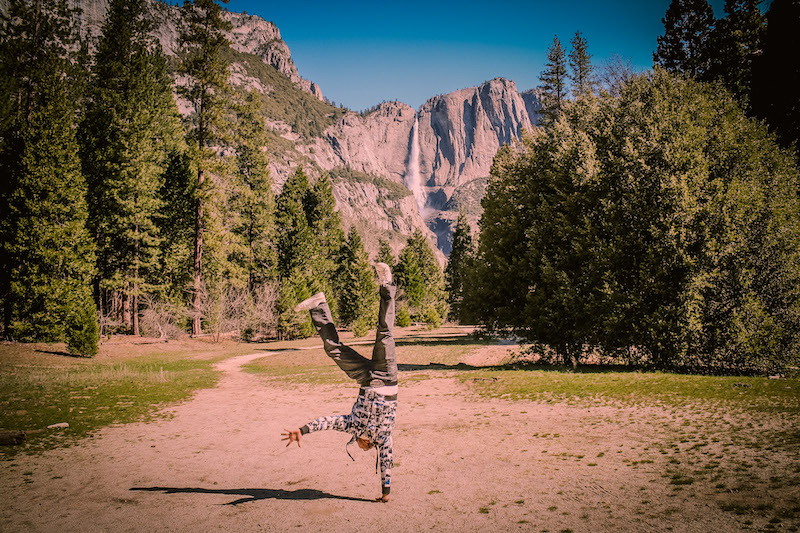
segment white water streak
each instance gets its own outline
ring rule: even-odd
[[[424,219],[426,208],[426,196],[422,184],[422,180],[419,168],[420,156],[419,143],[418,120],[415,116],[415,120],[411,134],[411,144],[405,178],[406,185],[412,192],[415,198],[420,214]]]

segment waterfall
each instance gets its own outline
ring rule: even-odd
[[[422,180],[419,169],[420,154],[419,145],[418,118],[416,116],[415,121],[411,131],[411,143],[405,177],[406,186],[411,190],[415,198],[420,214],[424,217],[426,197],[422,187]]]

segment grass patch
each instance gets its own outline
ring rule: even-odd
[[[4,346],[0,361],[0,429],[29,432],[25,444],[0,448],[0,454],[10,458],[20,452],[31,453],[71,444],[104,426],[135,421],[151,416],[163,405],[187,399],[195,390],[214,386],[219,376],[212,366],[218,358],[191,358],[185,353],[169,354],[163,353],[115,361],[77,359],[51,354],[34,353],[31,348],[19,348],[24,352],[32,352],[25,356],[9,356],[8,346]],[[46,431],[47,425],[68,422],[69,428]]]
[[[653,372],[640,372],[596,371],[570,372],[545,369],[511,370],[499,367],[491,369],[483,369],[462,378],[471,380],[476,391],[484,396],[514,399],[527,399],[543,401],[584,400],[611,400],[634,405],[659,403],[676,407],[682,407],[700,401],[711,401],[750,410],[800,414],[800,379],[784,379],[776,380],[760,377],[722,376],[701,376]]]

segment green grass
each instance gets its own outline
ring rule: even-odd
[[[720,402],[750,410],[800,414],[800,379],[774,380],[762,377],[702,376],[653,372],[610,372],[600,371],[568,372],[548,370],[510,370],[502,368],[482,370],[460,376],[465,382],[470,379],[473,389],[484,396],[545,401],[608,400],[636,405],[658,403],[675,407],[685,406],[700,401]]]
[[[114,362],[104,362],[93,360],[70,360],[61,356],[39,357],[28,362],[20,358],[10,365],[8,360],[2,360],[0,381],[0,429],[28,432],[25,445],[0,448],[0,454],[12,456],[20,452],[30,453],[70,444],[105,426],[144,419],[155,414],[158,409],[168,403],[185,400],[197,389],[211,387],[217,382],[218,373],[211,368],[216,359],[183,359],[173,354],[160,354]],[[46,430],[46,426],[64,422],[70,424],[67,429]]]

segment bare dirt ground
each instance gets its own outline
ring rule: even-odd
[[[354,462],[344,452],[349,435],[324,431],[303,437],[302,448],[284,446],[279,433],[323,414],[348,412],[356,393],[355,386],[300,386],[294,389],[239,370],[242,364],[270,354],[260,353],[232,358],[218,364],[225,373],[216,388],[199,391],[192,400],[168,409],[168,418],[107,428],[75,447],[0,462],[0,484],[3,496],[0,524],[1,531],[89,532],[94,531],[502,531],[675,531],[698,532],[738,531],[758,526],[733,513],[720,510],[720,496],[709,484],[675,485],[665,475],[668,459],[653,444],[667,440],[683,424],[679,416],[656,408],[498,400],[477,397],[451,373],[402,383],[396,433],[392,500],[387,505],[371,501],[380,493],[374,450],[365,453],[353,448]],[[766,465],[778,474],[787,464]],[[497,351],[486,351],[486,361],[499,356]]]

